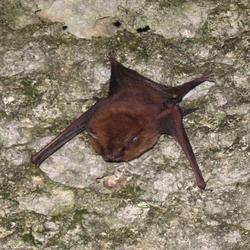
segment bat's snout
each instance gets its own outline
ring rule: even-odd
[[[103,156],[104,160],[108,162],[120,162],[122,161],[122,157],[120,153],[112,152],[106,152]]]

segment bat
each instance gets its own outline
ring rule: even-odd
[[[196,110],[194,109],[183,109],[179,105],[185,95],[194,88],[205,81],[209,80],[209,76],[205,75],[180,85],[174,87],[162,85],[147,78],[135,71],[126,67],[117,61],[115,57],[110,56],[111,74],[109,85],[109,89],[107,97],[98,99],[95,104],[79,117],[75,120],[56,137],[42,149],[31,157],[31,162],[37,165],[39,165],[62,146],[74,137],[85,130],[89,138],[91,144],[96,153],[101,155],[105,161],[114,162],[126,162],[136,158],[154,146],[161,134],[166,134],[171,136],[178,142],[185,154],[193,170],[197,186],[201,189],[205,189],[206,185],[198,165],[182,121],[184,116]]]

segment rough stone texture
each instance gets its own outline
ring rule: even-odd
[[[50,195],[44,194],[34,194],[33,196],[21,197],[18,198],[19,206],[21,210],[34,211],[37,213],[47,215],[55,215],[60,214],[66,210],[66,211],[72,209],[74,205],[74,196],[72,191],[66,191],[58,188],[52,190]]]
[[[149,250],[153,249],[202,250],[250,249],[250,102],[250,53],[249,6],[247,0],[199,1],[169,0],[119,1],[79,0],[75,1],[51,0],[1,0],[0,5],[0,207],[0,249],[82,249]],[[105,95],[110,72],[106,57],[110,51],[115,51],[119,59],[126,65],[159,82],[176,85],[205,72],[212,72],[215,82],[206,82],[190,93],[182,105],[201,108],[184,119],[194,150],[208,186],[207,191],[202,192],[195,187],[193,174],[185,157],[177,144],[169,136],[162,136],[154,148],[140,157],[128,163],[107,163],[93,152],[84,134],[75,138],[52,156],[38,168],[29,163],[31,154],[46,143],[72,120],[93,104],[92,97]]]

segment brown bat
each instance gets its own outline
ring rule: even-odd
[[[182,119],[185,115],[194,111],[196,109],[183,110],[179,105],[185,95],[194,88],[205,81],[209,80],[208,76],[204,75],[191,81],[175,87],[167,86],[159,84],[122,65],[114,57],[110,57],[111,69],[111,74],[108,97],[100,99],[86,112],[74,121],[47,145],[38,152],[32,156],[31,160],[34,164],[39,165],[47,158],[75,136],[85,130],[86,130],[89,136],[91,145],[98,154],[102,155],[105,161],[120,162],[122,161],[127,162],[137,157],[154,146],[161,134],[167,134],[173,136],[175,140],[179,143],[191,165],[199,188],[205,189],[206,185],[196,160],[190,143],[183,125]]]

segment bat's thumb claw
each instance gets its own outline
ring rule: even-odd
[[[211,72],[204,72],[202,76],[199,78],[202,79],[205,81],[214,82],[216,82],[215,78],[215,74]]]
[[[110,51],[107,57],[108,60],[112,63],[113,63],[117,62],[115,53],[111,51]]]

